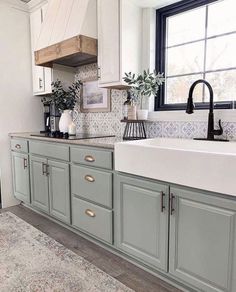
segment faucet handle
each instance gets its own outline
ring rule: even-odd
[[[219,129],[215,130],[215,128],[213,131],[214,135],[218,135],[219,136],[223,134],[223,128],[221,122],[221,118],[218,123],[219,125]]]
[[[221,123],[221,119],[219,119],[219,129],[220,127],[219,132],[220,130],[220,135],[224,134],[223,133],[223,128]]]

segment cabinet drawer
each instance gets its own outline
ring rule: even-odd
[[[69,161],[69,147],[65,145],[57,145],[59,144],[40,142],[30,141],[29,144],[29,150],[31,154],[34,154],[44,156],[51,158],[59,159],[60,160]]]
[[[75,163],[79,163],[92,166],[104,168],[108,169],[112,169],[112,151],[100,150],[89,149],[89,148],[72,147],[71,150],[71,161]]]
[[[28,142],[27,140],[19,139],[13,139],[15,138],[11,139],[11,150],[21,152],[26,152],[27,154],[28,150]]]
[[[71,170],[71,182],[72,194],[78,195],[78,196],[89,200],[102,205],[112,208],[112,173],[108,173],[103,171],[93,169],[88,167],[84,167],[76,165],[72,165]]]
[[[72,199],[72,222],[73,226],[83,231],[87,232],[96,237],[102,240],[112,244],[113,239],[112,238],[112,211],[103,208],[95,205],[91,203],[86,202],[73,196]]]

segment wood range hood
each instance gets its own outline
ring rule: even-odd
[[[97,40],[83,35],[79,35],[58,43],[39,50],[35,52],[35,64],[41,66],[47,67],[51,67],[55,64],[58,64],[72,67],[76,67],[97,62]]]
[[[35,52],[35,64],[41,66],[51,67],[55,64],[58,64],[72,67],[76,67],[97,62],[97,0],[49,0],[45,18],[42,24],[38,40],[36,41]]]

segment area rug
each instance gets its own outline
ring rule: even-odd
[[[66,248],[45,234],[11,213],[9,212],[0,214],[0,291],[3,292],[31,292],[68,291],[93,292],[97,291],[108,292],[129,292],[133,291],[95,266]]]

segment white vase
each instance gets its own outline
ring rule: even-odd
[[[137,110],[137,116],[138,120],[147,120],[148,118],[148,110],[146,109],[141,109]]]
[[[69,125],[73,122],[71,114],[71,111],[69,110],[64,110],[61,116],[59,123],[59,128],[60,132],[64,133],[68,133],[69,129]]]

